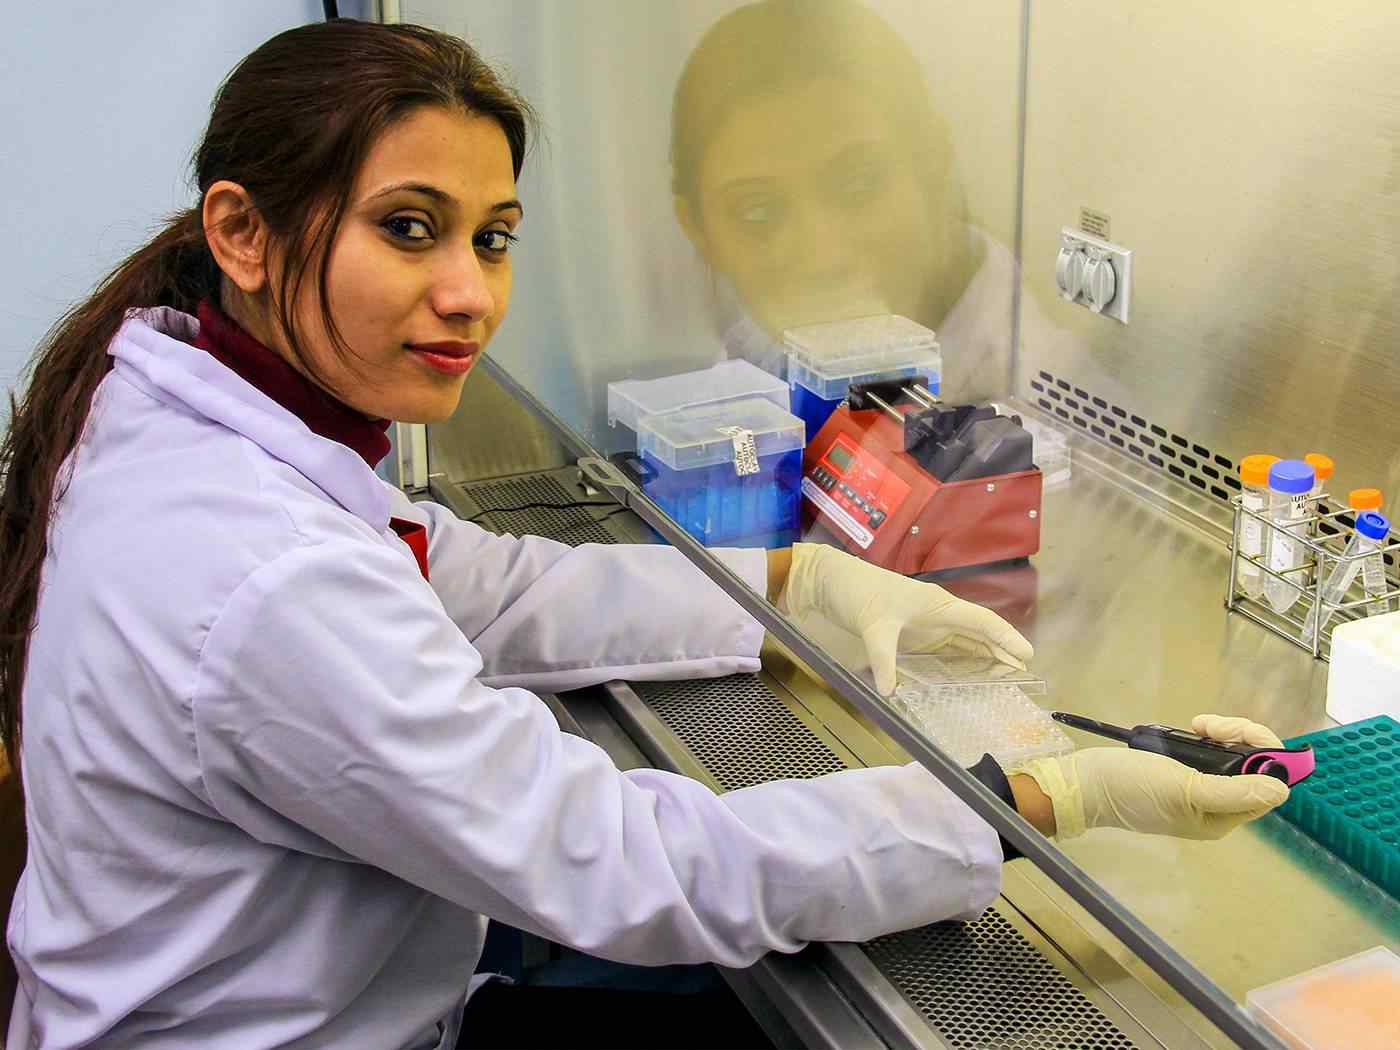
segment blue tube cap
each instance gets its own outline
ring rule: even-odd
[[[1373,540],[1381,540],[1388,536],[1390,528],[1390,524],[1386,516],[1376,512],[1367,511],[1358,515],[1356,519],[1356,531]]]
[[[1270,490],[1290,494],[1310,492],[1315,482],[1315,471],[1311,465],[1301,460],[1281,460],[1270,467],[1269,480]]]

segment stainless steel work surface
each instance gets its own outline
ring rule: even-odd
[[[1033,668],[1050,683],[1045,704],[1125,725],[1156,721],[1185,727],[1201,712],[1241,714],[1268,723],[1284,737],[1330,725],[1324,710],[1327,665],[1223,607],[1229,551],[1209,522],[1169,509],[1178,496],[1164,480],[1153,494],[1140,489],[1128,464],[1120,476],[1115,452],[1085,444],[1069,483],[1044,493],[1042,549],[1029,568],[1009,571],[1000,588],[975,578],[948,584],[995,600],[1021,624],[1037,648]],[[1066,853],[1225,990],[1242,1002],[1247,990],[1378,944],[1400,942],[1400,904],[1272,815],[1217,842],[1194,842],[1100,829],[1063,845]],[[1018,862],[1024,877],[1088,928],[1093,923],[1038,871]],[[1169,1000],[1176,997],[1127,952],[1113,952]],[[1112,745],[1091,736],[1074,733],[1078,746]],[[1180,507],[1190,507],[1191,495],[1182,488]]]

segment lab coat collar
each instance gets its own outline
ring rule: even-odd
[[[388,489],[358,454],[342,444],[313,433],[304,422],[207,353],[190,345],[200,332],[197,318],[168,307],[131,310],[108,349],[122,378],[161,401],[188,409],[249,439],[271,455],[297,469],[337,503],[382,533],[389,526],[390,506]]]

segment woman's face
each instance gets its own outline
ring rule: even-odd
[[[705,151],[697,178],[697,198],[688,217],[688,227],[707,263],[728,277],[753,317],[776,339],[788,327],[884,312],[920,317],[931,274],[946,242],[949,217],[930,213],[928,186],[922,186],[887,114],[865,94],[838,80],[818,80],[790,86],[738,108],[715,132]]]
[[[424,108],[399,122],[374,145],[361,169],[326,265],[330,312],[353,355],[348,360],[335,350],[324,326],[313,281],[308,281],[295,313],[315,375],[347,404],[371,417],[410,422],[440,422],[455,411],[466,376],[505,316],[511,288],[510,246],[524,211],[516,198],[511,151],[502,129],[493,120],[441,108]]]

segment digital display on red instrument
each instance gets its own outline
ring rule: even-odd
[[[853,458],[850,453],[839,444],[834,444],[828,452],[826,458],[830,463],[843,473],[847,471],[851,465]]]
[[[822,455],[817,456],[802,484],[803,495],[825,514],[829,524],[847,535],[862,549],[868,549],[874,541],[876,534],[909,494],[910,486],[879,460],[879,449],[853,446],[845,435],[838,435]]]

